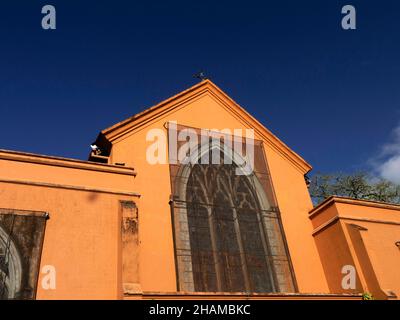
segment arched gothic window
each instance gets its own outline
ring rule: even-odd
[[[256,292],[274,292],[273,272],[270,268],[266,254],[269,250],[261,223],[260,207],[255,189],[247,177],[235,175],[235,165],[204,165],[196,164],[192,168],[188,182],[187,194],[186,194],[188,222],[195,291],[212,291],[235,292],[245,291]]]
[[[235,174],[237,166],[232,160],[232,164],[224,164],[223,159],[227,156],[221,148],[221,164],[183,164],[171,167],[171,177],[173,192],[172,210],[173,214],[175,247],[179,290],[184,291],[207,292],[255,292],[259,293],[280,292],[296,292],[295,283],[291,268],[278,209],[271,198],[272,190],[265,190],[272,187],[271,181],[262,181],[268,175],[264,159],[255,159],[259,169],[264,164],[263,172],[259,171],[247,176]],[[256,157],[263,155],[263,148],[256,150]]]

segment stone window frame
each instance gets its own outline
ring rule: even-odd
[[[191,171],[191,165],[180,164],[177,175],[181,178],[175,181],[175,188],[178,199],[174,199],[171,203],[173,205],[172,212],[173,216],[174,232],[175,250],[178,290],[185,292],[196,292],[193,277],[189,229],[187,213],[187,205],[185,201],[178,201],[186,198],[186,190]],[[289,253],[287,251],[284,232],[281,227],[281,223],[277,208],[272,206],[269,201],[261,183],[256,175],[253,173],[247,177],[254,186],[258,199],[262,214],[262,226],[264,233],[268,240],[275,237],[278,227],[280,235],[275,242],[282,241],[273,248],[285,249],[285,253],[287,265],[284,263],[279,267],[279,261],[274,261],[272,268],[286,268],[285,272],[281,273],[271,270],[270,275],[276,278],[272,280],[273,292],[296,292],[296,286]],[[220,142],[213,142],[209,149],[204,149],[200,146],[190,154],[195,154],[198,160],[202,157],[201,150],[208,152],[214,148],[218,148],[226,156],[232,157],[232,162],[236,162],[235,159],[240,159],[239,163],[245,163],[245,159],[230,148],[225,145],[221,147]],[[196,159],[191,158],[181,162],[185,163],[196,163]],[[292,283],[288,285],[284,284],[287,282],[287,273],[290,273]],[[276,214],[275,220],[275,226],[271,225],[272,214]]]

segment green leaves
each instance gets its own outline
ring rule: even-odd
[[[332,195],[368,200],[400,204],[400,186],[381,178],[375,178],[364,172],[360,172],[353,174],[316,174],[311,178],[310,193],[314,203],[317,204],[321,202]]]
[[[363,293],[362,298],[364,300],[375,300],[372,294],[370,293]]]

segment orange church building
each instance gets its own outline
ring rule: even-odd
[[[5,299],[359,299],[367,292],[376,299],[398,299],[400,292],[400,205],[333,197],[314,207],[309,194],[305,175],[311,171],[311,166],[209,80],[205,80],[153,107],[100,132],[87,161],[4,150],[0,150],[0,297]],[[242,169],[251,163],[249,171]]]

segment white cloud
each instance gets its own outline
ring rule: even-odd
[[[379,176],[395,183],[400,184],[400,124],[393,132],[393,138],[391,142],[384,144],[381,151],[381,155],[374,162],[374,166]]]
[[[400,155],[397,155],[390,158],[383,163],[379,168],[379,172],[382,177],[386,179],[394,182],[400,184]]]

